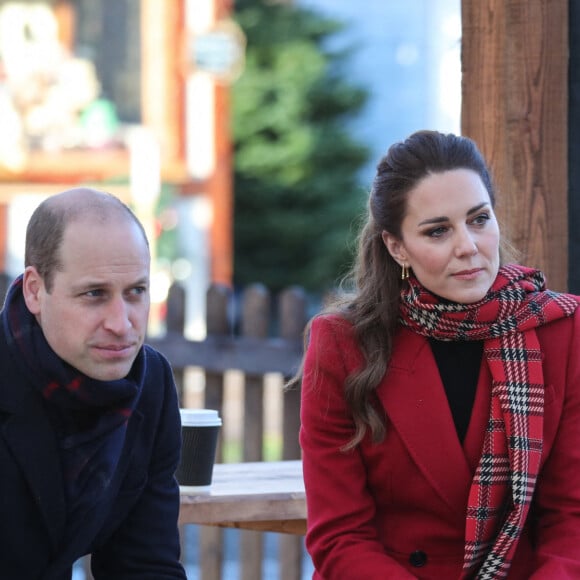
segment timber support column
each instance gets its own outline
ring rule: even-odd
[[[233,166],[231,137],[230,130],[230,91],[229,84],[224,82],[216,82],[214,86],[214,97],[215,171],[210,186],[214,209],[214,226],[211,231],[212,259],[212,282],[231,286],[233,284],[234,206]],[[230,17],[233,10],[230,1],[222,1],[214,4],[214,17],[216,22],[225,21]]]
[[[232,150],[230,123],[230,87],[243,69],[245,42],[242,29],[231,18],[233,11],[232,0],[188,0],[189,56],[190,73],[188,83],[188,161],[191,183],[182,189],[183,193],[208,195],[211,207],[210,246],[210,273],[212,282],[229,286],[233,284],[233,220],[234,204]]]
[[[497,212],[502,230],[521,253],[521,263],[544,270],[550,289],[565,291],[568,286],[568,116],[568,0],[462,0],[462,134],[474,139],[490,163],[498,192]]]

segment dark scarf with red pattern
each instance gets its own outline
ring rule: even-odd
[[[125,378],[113,381],[100,381],[87,377],[58,357],[48,344],[35,318],[26,307],[22,292],[22,276],[13,282],[9,290],[1,316],[3,329],[7,337],[9,347],[15,359],[31,384],[37,389],[43,398],[49,419],[54,428],[59,443],[68,517],[76,520],[93,507],[110,482],[122,450],[128,421],[138,400],[145,372],[145,364],[143,350],[138,356],[129,375]]]
[[[491,408],[481,456],[470,490],[466,519],[465,550],[463,578],[498,579],[507,577],[513,556],[527,516],[538,475],[542,452],[543,434],[544,387],[541,350],[535,329],[551,321],[572,315],[578,304],[572,296],[546,290],[542,272],[514,265],[501,267],[492,287],[481,301],[473,304],[461,304],[444,301],[428,291],[412,276],[402,293],[401,323],[417,333],[440,340],[484,340],[484,354],[492,376]]]

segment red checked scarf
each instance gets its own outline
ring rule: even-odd
[[[467,507],[463,578],[498,579],[507,577],[513,556],[526,519],[538,475],[542,451],[544,392],[542,356],[535,328],[557,319],[571,315],[578,305],[574,297],[545,290],[544,275],[538,271],[514,265],[501,267],[492,287],[482,300],[473,304],[460,304],[443,301],[422,287],[414,277],[409,278],[409,284],[402,292],[401,323],[419,334],[442,340],[484,340],[484,352],[492,377],[491,408],[481,457],[472,482]]]

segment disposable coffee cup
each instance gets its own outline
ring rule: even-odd
[[[209,490],[211,485],[219,432],[222,422],[217,410],[205,409],[180,409],[182,429],[182,448],[181,459],[176,473],[176,477],[182,491],[199,493]]]

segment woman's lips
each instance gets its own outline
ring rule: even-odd
[[[483,271],[483,268],[476,268],[474,269],[464,270],[457,272],[453,273],[453,277],[457,278],[466,279],[471,279],[476,277],[479,273]]]

